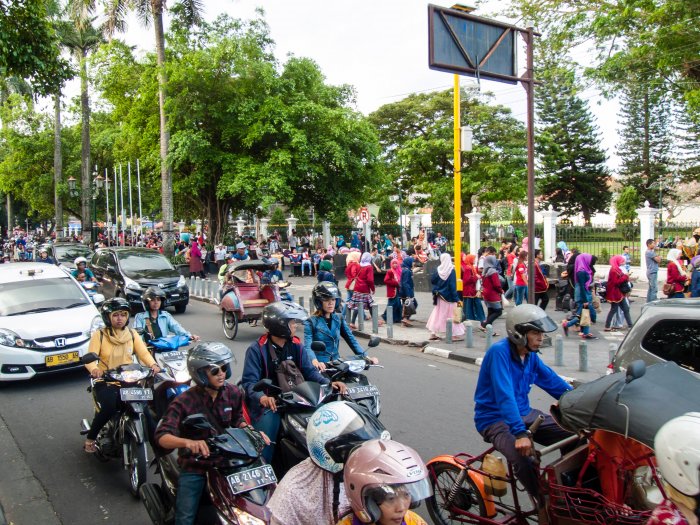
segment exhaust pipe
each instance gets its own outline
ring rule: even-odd
[[[89,431],[90,427],[90,425],[87,420],[88,419],[82,419],[80,424],[81,428],[80,434],[82,435],[86,435]]]

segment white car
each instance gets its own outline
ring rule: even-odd
[[[36,375],[61,371],[82,366],[79,358],[87,352],[91,334],[104,325],[95,304],[104,301],[104,297],[98,293],[92,299],[74,278],[55,265],[33,262],[18,263],[0,264],[0,381],[10,381],[30,379]]]

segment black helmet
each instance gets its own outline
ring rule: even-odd
[[[104,301],[100,307],[100,313],[106,327],[110,328],[112,327],[111,320],[111,314],[117,311],[125,311],[130,314],[130,309],[128,301],[126,299],[119,297],[114,297],[114,298]]]
[[[526,346],[527,342],[526,333],[532,330],[545,333],[555,331],[557,327],[556,323],[538,306],[530,304],[522,304],[517,306],[510,312],[506,321],[506,330],[509,340],[517,346]]]
[[[222,366],[229,365],[226,374],[226,379],[230,379],[231,375],[231,369],[230,365],[232,358],[231,350],[226,346],[221,343],[215,342],[203,342],[196,345],[189,353],[187,360],[187,366],[191,377],[197,385],[204,387],[210,386],[208,376],[205,370],[215,366]]]
[[[166,294],[163,290],[159,288],[154,286],[149,286],[143,293],[141,298],[144,309],[147,313],[149,310],[149,300],[156,298],[161,298],[161,304],[160,309],[163,309],[165,304]]]
[[[336,299],[336,309],[338,309],[341,297],[340,292],[336,284],[328,281],[321,281],[313,288],[312,295],[314,305],[317,310],[321,310],[323,302],[330,299]]]
[[[289,327],[289,321],[295,321],[304,322],[309,318],[308,313],[304,308],[297,304],[289,301],[279,301],[266,306],[263,310],[263,324],[270,334],[279,337],[288,339],[292,336]]]

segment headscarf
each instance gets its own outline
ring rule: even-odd
[[[394,247],[393,246],[393,244],[391,240],[389,239],[387,234],[384,234],[383,238],[385,245],[385,249]]]
[[[590,284],[592,281],[592,276],[593,272],[592,267],[592,255],[587,253],[581,253],[576,257],[574,265],[574,271],[576,276],[580,271],[584,271],[588,274],[588,278],[585,284],[586,289],[589,289]],[[575,282],[577,277],[574,277]]]
[[[339,248],[345,245],[344,235],[338,235],[337,240],[337,244],[338,248]]]
[[[328,272],[332,271],[332,265],[331,261],[327,260],[322,260],[319,264],[319,269],[323,271],[328,271]]]
[[[626,263],[625,257],[621,255],[616,255],[611,257],[609,262],[612,269],[616,270],[616,271],[620,272],[620,266]]]
[[[557,243],[557,247],[561,249],[563,254],[566,256],[570,251],[565,241],[560,241]]]
[[[363,267],[369,266],[371,265],[372,257],[370,253],[366,252],[362,254],[360,262],[360,266]]]
[[[454,269],[454,265],[449,254],[444,253],[440,255],[440,264],[437,270],[439,277],[443,280],[447,280]]]
[[[484,260],[483,271],[484,277],[488,277],[494,273],[498,274],[498,268],[500,265],[497,259],[494,255],[488,255],[483,258]]]
[[[390,268],[394,273],[397,281],[400,281],[402,272],[401,267],[399,260],[395,259],[393,259],[390,264]]]
[[[348,265],[353,262],[355,263],[359,263],[360,259],[360,252],[356,251],[354,251],[347,254],[346,262],[346,266],[350,266]]]
[[[329,245],[327,248],[327,254],[331,256],[335,255],[335,250],[332,245]]]
[[[410,274],[411,271],[412,273],[412,268],[414,261],[413,257],[408,257],[404,258],[401,264],[402,271],[408,270]]]
[[[695,255],[691,260],[691,265],[693,268],[700,267],[700,255]]]
[[[462,257],[462,261],[465,267],[468,268],[474,269],[474,266],[476,258],[474,254],[464,254],[463,252]]]
[[[683,274],[684,270],[680,263],[678,259],[681,254],[681,250],[676,248],[668,250],[667,259],[670,262],[674,262],[678,268],[680,273]]]

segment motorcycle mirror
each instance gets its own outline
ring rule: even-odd
[[[99,358],[97,354],[93,352],[90,352],[80,357],[80,362],[83,364],[87,364],[99,361]]]
[[[192,428],[199,430],[212,430],[213,426],[209,422],[204,414],[198,413],[186,417],[183,421],[183,425],[187,427]]]
[[[97,305],[98,305],[104,302],[105,300],[105,298],[103,294],[96,294],[92,296],[93,303]]]
[[[646,369],[646,363],[642,360],[634,360],[629,366],[626,371],[626,375],[625,382],[627,384],[634,380],[638,379],[645,375]]]
[[[258,392],[263,392],[267,394],[277,394],[282,392],[280,388],[273,384],[271,380],[266,378],[259,381],[253,386],[253,391]]]
[[[373,336],[371,336],[367,346],[371,348],[373,347],[377,347],[380,344],[381,340],[379,337]]]
[[[326,348],[326,344],[320,341],[313,341],[311,344],[311,348],[315,353],[324,352],[325,352]]]

